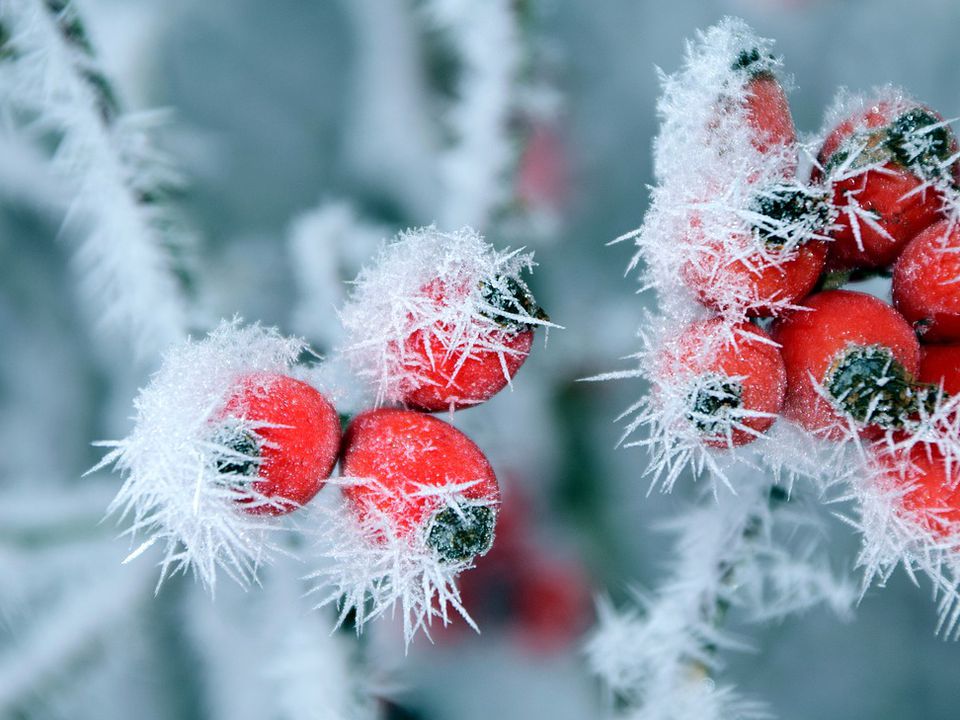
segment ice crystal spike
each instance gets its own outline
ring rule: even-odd
[[[376,503],[369,504],[369,511],[358,516],[345,498],[321,498],[314,511],[319,513],[316,552],[320,568],[309,577],[315,582],[311,593],[319,597],[317,606],[336,605],[341,623],[351,616],[358,633],[372,620],[398,609],[402,618],[405,638],[408,645],[420,631],[429,636],[433,623],[450,624],[454,614],[460,615],[472,628],[478,629],[462,603],[456,580],[460,573],[473,567],[474,559],[488,550],[492,542],[496,510],[487,504],[464,500],[460,495],[465,487],[431,488],[437,506],[432,523],[426,529],[412,532],[387,514],[376,510]],[[396,503],[410,502],[372,480],[345,477],[344,483],[365,485]]]
[[[240,376],[256,372],[286,372],[304,348],[304,343],[256,325],[244,326],[238,320],[223,323],[207,337],[199,341],[189,340],[167,352],[161,367],[134,402],[137,412],[134,428],[126,439],[106,444],[114,448],[97,467],[112,465],[124,475],[124,482],[108,511],[131,524],[125,532],[133,538],[143,537],[142,543],[131,553],[131,560],[145,547],[158,543],[164,550],[160,582],[171,572],[191,570],[212,592],[219,568],[243,585],[255,581],[258,566],[269,560],[278,547],[270,536],[280,525],[273,519],[249,514],[242,509],[276,502],[257,494],[246,478],[257,466],[259,452],[255,424],[238,421],[225,432],[222,423],[212,422],[223,409]]]

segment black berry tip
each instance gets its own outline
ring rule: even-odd
[[[531,319],[548,322],[549,318],[545,311],[538,305],[532,293],[525,283],[512,277],[498,276],[490,280],[485,280],[480,283],[481,296],[487,307],[482,313],[504,328],[518,332],[532,328],[532,324],[523,322],[507,315],[516,315],[530,317]]]
[[[702,435],[710,437],[726,437],[734,422],[734,412],[742,406],[743,389],[741,383],[719,374],[711,373],[700,378],[695,387],[688,394],[686,418]]]
[[[895,359],[891,350],[883,345],[852,345],[837,356],[827,373],[826,390],[841,411],[863,425],[874,425],[887,429],[901,428],[917,407],[917,396],[910,375],[902,364]]]
[[[770,245],[782,246],[792,242],[800,244],[808,240],[822,235],[835,218],[836,212],[829,200],[826,192],[818,188],[799,185],[776,185],[756,194],[749,208],[754,213],[753,230],[759,238]]]
[[[435,513],[431,520],[427,533],[427,544],[443,562],[459,562],[468,561],[489,551],[493,544],[496,513],[491,507],[483,505],[461,505],[456,507],[447,507]]]

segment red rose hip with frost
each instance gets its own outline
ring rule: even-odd
[[[788,383],[783,415],[809,430],[823,433],[828,437],[840,439],[849,417],[861,430],[870,427],[870,431],[899,427],[915,408],[916,398],[911,385],[919,367],[919,345],[909,325],[892,307],[875,297],[858,292],[835,290],[810,296],[804,304],[807,309],[794,311],[774,324],[772,334],[781,347]]]
[[[915,330],[924,342],[954,342],[960,340],[960,227],[953,221],[943,220],[923,230],[909,242],[895,265],[892,285],[894,304],[907,320],[912,323]]]
[[[691,257],[683,264],[681,274],[685,283],[696,292],[701,303],[722,313],[744,313],[749,317],[767,317],[778,314],[784,306],[792,304],[806,296],[815,286],[825,265],[828,248],[816,237],[821,236],[830,220],[830,211],[821,196],[813,190],[797,186],[778,185],[758,191],[749,209],[750,225],[717,237],[705,237],[698,217],[691,218],[689,244]]]
[[[668,386],[680,390],[683,417],[701,436],[705,444],[715,447],[729,447],[743,445],[754,440],[771,426],[783,402],[786,385],[784,367],[779,352],[763,330],[749,323],[728,326],[720,318],[692,323],[680,335],[668,342],[660,358],[661,391]]]
[[[499,279],[492,283],[482,283],[483,301],[498,310],[518,315],[517,319],[495,315],[496,324],[489,327],[478,323],[475,336],[471,336],[470,331],[451,327],[441,322],[413,332],[404,343],[404,368],[414,380],[406,384],[401,399],[408,407],[429,412],[460,409],[484,402],[507,386],[528,357],[534,338],[533,326],[520,319],[527,312],[531,318],[546,318],[527,289],[515,281]],[[425,294],[438,303],[444,303],[451,289],[438,285],[425,287]]]
[[[910,488],[902,497],[902,508],[905,514],[936,535],[944,537],[955,531],[960,524],[960,468],[955,461],[948,464],[945,457],[936,447],[919,443],[906,450],[889,451],[885,448],[875,451],[874,464],[881,482],[891,483],[893,487]]]
[[[360,522],[379,516],[383,518],[396,537],[425,543],[444,562],[466,562],[488,551],[492,545],[499,493],[496,477],[484,454],[467,436],[449,424],[429,415],[402,409],[380,409],[362,413],[352,421],[345,434],[341,459],[341,471],[344,476],[373,482],[345,486],[343,491]]]
[[[232,484],[239,486],[248,484],[254,493],[271,502],[264,502],[242,499],[238,504],[249,514],[276,515],[289,513],[311,500],[322,487],[336,463],[341,434],[339,418],[333,406],[316,390],[308,384],[284,375],[271,373],[255,373],[241,377],[218,418],[217,441],[232,452],[217,459],[217,469]]]
[[[921,348],[921,357],[918,378],[920,382],[943,387],[944,391],[948,394],[960,394],[960,345],[930,345]]]
[[[952,183],[960,165],[947,163],[957,151],[956,139],[939,114],[901,98],[878,101],[866,110],[844,120],[829,134],[817,157],[833,193],[833,200],[840,212],[830,248],[830,266],[835,268],[884,267],[892,263],[912,237],[942,217],[944,200],[942,188]],[[820,179],[821,172],[815,168],[814,179]]]
[[[748,122],[755,133],[753,144],[759,152],[764,153],[776,148],[791,146],[796,143],[796,133],[785,92],[772,70],[773,59],[762,54],[756,47],[740,53],[733,65],[734,69],[748,73],[749,78],[744,86],[745,96],[744,101]]]

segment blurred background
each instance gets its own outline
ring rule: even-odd
[[[484,632],[478,636],[462,623],[415,642],[407,656],[397,626],[378,621],[359,642],[348,631],[329,637],[332,615],[312,611],[295,587],[303,568],[284,564],[265,573],[264,587],[245,592],[224,582],[213,601],[188,577],[173,578],[154,596],[155,569],[147,558],[120,567],[129,545],[113,521],[100,522],[120,477],[82,474],[102,457],[91,441],[121,437],[129,430],[132,397],[159,362],[158,352],[134,352],[125,338],[100,328],[97,308],[84,297],[71,229],[63,226],[71,185],[49,167],[50,137],[33,143],[14,113],[3,112],[0,174],[0,718],[341,718],[324,706],[340,692],[361,693],[366,717],[444,720],[601,717],[606,700],[580,652],[599,594],[626,603],[633,587],[652,591],[670,569],[671,543],[657,525],[694,500],[696,489],[681,481],[672,495],[648,494],[643,450],[615,449],[621,429],[614,419],[646,390],[635,382],[579,383],[578,379],[626,366],[622,358],[637,350],[637,317],[651,300],[624,273],[633,249],[607,242],[640,224],[646,206],[658,84],[655,65],[672,72],[681,62],[684,39],[728,14],[742,15],[762,36],[775,38],[793,81],[791,105],[798,130],[813,135],[838,86],[859,90],[894,82],[950,118],[960,116],[960,3],[948,0],[702,0],[640,1],[515,0],[505,21],[484,2],[233,0],[86,0],[76,3],[104,69],[127,109],[169,108],[159,139],[185,178],[171,200],[190,238],[183,256],[201,331],[234,313],[307,337],[321,353],[337,341],[336,306],[380,239],[415,224],[476,225],[494,244],[531,247],[540,265],[532,281],[538,300],[564,329],[536,348],[510,391],[455,420],[489,454],[506,492],[496,548],[462,579],[465,602]],[[960,689],[954,674],[960,647],[935,637],[936,612],[930,589],[897,573],[886,588],[869,591],[850,622],[819,609],[770,627],[732,615],[731,626],[753,649],[725,657],[723,680],[768,703],[777,717],[956,718]],[[852,530],[831,515],[837,505],[823,509],[825,538],[835,570],[849,570],[858,544]]]

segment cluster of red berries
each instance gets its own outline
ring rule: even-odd
[[[397,538],[420,538],[444,561],[465,562],[488,551],[492,543],[499,493],[496,477],[484,454],[467,436],[446,422],[421,412],[452,409],[482,403],[504,388],[526,358],[532,345],[533,327],[519,324],[514,329],[500,328],[500,342],[510,348],[509,356],[490,348],[445,352],[431,344],[423,330],[414,331],[405,343],[406,357],[417,356],[417,383],[406,384],[406,408],[381,408],[359,413],[341,434],[341,420],[332,404],[311,385],[283,374],[259,373],[239,377],[221,412],[215,418],[213,434],[220,449],[215,468],[230,486],[252,490],[239,502],[243,512],[274,515],[289,513],[310,501],[322,488],[339,460],[342,476],[355,479],[342,487],[349,506],[361,523],[372,514],[387,519]],[[456,495],[456,508],[449,504],[444,488]],[[444,301],[442,293],[427,292],[438,304]]]
[[[710,262],[687,262],[680,275],[702,304],[719,312],[719,317],[690,325],[660,352],[658,376],[668,383],[681,379],[687,389],[684,418],[709,447],[731,447],[749,443],[767,431],[779,415],[817,436],[833,440],[858,436],[871,447],[878,468],[897,468],[897,482],[910,489],[902,504],[910,510],[947,508],[946,519],[960,521],[957,469],[934,444],[896,442],[915,430],[920,419],[960,388],[960,219],[957,209],[960,156],[954,135],[941,115],[889,88],[840,118],[824,141],[807,182],[792,182],[790,191],[773,187],[758,190],[752,215],[752,239],[763,244],[756,254],[774,253],[785,243],[778,229],[800,225],[813,230],[787,260],[764,263],[751,256],[724,257],[724,248],[739,246],[730,238],[697,238]],[[747,74],[743,105],[758,153],[794,152],[795,130],[784,94],[759,52],[743,52],[733,69]],[[865,275],[892,276],[892,305],[870,295],[837,287]],[[753,302],[733,312],[717,289],[739,286]],[[694,209],[686,227],[698,228]]]

